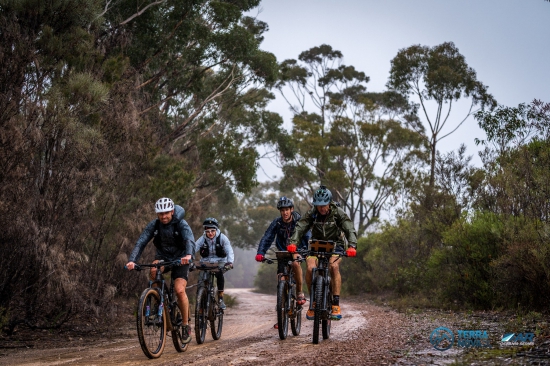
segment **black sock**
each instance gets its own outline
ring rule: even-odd
[[[333,298],[332,305],[339,306],[339,295],[333,295]]]

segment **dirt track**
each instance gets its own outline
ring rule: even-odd
[[[419,325],[403,315],[385,308],[362,302],[342,302],[344,319],[332,323],[331,338],[316,345],[311,344],[312,322],[303,317],[301,334],[295,337],[290,334],[284,342],[279,339],[277,330],[272,328],[276,320],[274,307],[276,296],[258,294],[246,289],[232,289],[226,291],[236,297],[239,304],[235,307],[227,310],[225,316],[222,337],[219,341],[213,341],[209,332],[204,345],[199,345],[193,340],[187,352],[179,354],[175,351],[169,338],[164,352],[160,359],[148,360],[141,351],[133,325],[128,325],[129,337],[85,345],[86,341],[72,342],[67,347],[47,349],[10,350],[0,357],[0,365],[117,365],[121,364],[136,365],[186,365],[190,363],[194,365],[278,365],[283,364],[342,365],[351,363],[358,364],[418,364],[419,359],[412,360],[408,357],[414,349],[430,349],[426,336],[415,342],[414,335],[427,332],[419,329]]]

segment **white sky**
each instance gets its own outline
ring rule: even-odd
[[[352,65],[369,76],[368,91],[383,92],[389,74],[390,62],[400,49],[416,44],[432,46],[448,41],[454,42],[470,67],[476,70],[478,79],[486,85],[500,105],[512,106],[531,101],[536,98],[550,103],[550,3],[542,0],[286,0],[262,0],[257,18],[270,25],[261,48],[275,54],[279,62],[291,58],[297,59],[300,52],[325,43],[344,53],[344,64]],[[468,154],[477,156],[474,137],[483,138],[484,134],[471,117],[452,135],[443,140],[438,147],[441,152],[456,150],[461,143],[466,144]],[[281,172],[263,158],[257,179],[264,181],[275,175],[280,177]],[[285,103],[280,96],[268,108],[284,116],[286,126],[290,128],[290,113]],[[465,114],[458,111],[450,123],[461,121]],[[474,162],[479,164],[479,159],[474,156]]]

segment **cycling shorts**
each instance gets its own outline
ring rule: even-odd
[[[171,277],[173,281],[174,279],[178,278],[181,278],[187,281],[188,281],[189,265],[190,264],[186,264],[184,265],[176,266],[168,267],[170,268],[164,267],[163,274],[167,273],[171,273]],[[159,260],[159,257],[154,259]]]
[[[177,278],[181,278],[187,281],[188,281],[189,265],[190,264],[186,264],[184,265],[176,266],[170,267],[172,268],[165,269],[163,273],[167,273],[171,272],[171,276],[172,280],[176,279]]]
[[[334,249],[333,256],[338,256],[345,253],[344,246],[342,245],[336,245],[336,247]],[[316,256],[308,255],[307,258],[313,257],[316,258]]]

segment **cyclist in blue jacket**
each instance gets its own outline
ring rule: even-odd
[[[287,251],[287,247],[295,228],[296,224],[301,218],[300,214],[294,211],[294,205],[292,200],[284,196],[277,201],[277,208],[280,212],[281,216],[273,220],[260,241],[255,259],[259,262],[263,261],[265,255],[275,239],[276,248],[280,251]],[[294,273],[298,295],[297,298],[297,303],[302,306],[306,301],[302,288],[302,270],[299,262],[293,262]],[[311,235],[308,231],[301,239],[299,250],[307,250],[309,240]],[[283,273],[285,263],[278,262],[277,274]],[[294,247],[292,251],[296,251],[296,247]]]

